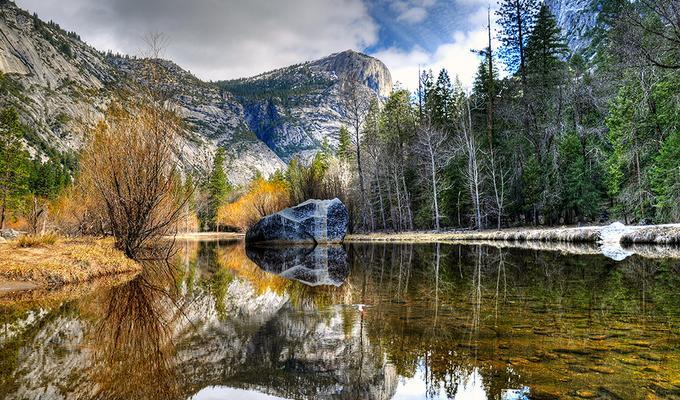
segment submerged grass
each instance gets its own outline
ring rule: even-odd
[[[109,239],[81,238],[73,239],[55,238],[45,239],[30,239],[26,242],[17,242],[0,246],[0,259],[4,261],[0,265],[0,279],[12,281],[25,281],[32,282],[40,286],[53,287],[71,283],[85,282],[100,277],[126,272],[136,272],[140,270],[141,266],[113,247],[113,241]]]

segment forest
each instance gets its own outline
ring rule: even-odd
[[[342,96],[347,124],[338,132],[339,144],[333,149],[326,141],[313,160],[292,159],[287,168],[270,177],[256,176],[250,184],[235,188],[227,179],[224,151],[219,149],[208,174],[170,168],[163,184],[182,199],[173,199],[172,223],[182,230],[243,230],[263,216],[310,198],[341,198],[352,214],[352,232],[463,229],[494,229],[508,227],[597,224],[618,220],[630,225],[680,221],[680,44],[677,0],[627,2],[619,0],[603,0],[596,27],[587,38],[590,45],[571,53],[549,7],[536,0],[502,0],[497,11],[488,13],[488,47],[475,50],[481,62],[472,88],[466,88],[446,71],[422,70],[416,92],[397,87],[387,99],[378,99],[361,91],[358,82],[344,85]],[[73,155],[54,153],[46,163],[22,150],[23,137],[31,132],[20,123],[15,109],[5,108],[0,115],[0,184],[3,228],[9,218],[26,222],[36,232],[40,215],[58,225],[70,206],[77,205],[68,228],[82,231],[111,230],[111,226],[82,219],[97,214],[81,212],[87,201],[73,201],[76,191],[98,165],[96,156],[82,156],[79,164]],[[1,91],[15,90],[11,80],[0,78]],[[136,117],[161,113],[143,107]],[[142,122],[150,126],[156,123],[151,119]]]
[[[537,1],[505,0],[488,20],[489,47],[476,50],[481,62],[471,91],[445,71],[422,70],[416,93],[397,88],[385,101],[366,97],[350,84],[344,94],[349,123],[339,131],[339,146],[335,152],[326,145],[308,167],[293,159],[287,170],[268,180],[257,177],[247,195],[223,207],[216,221],[227,226],[245,228],[243,221],[254,220],[286,203],[280,191],[286,187],[292,203],[314,197],[339,197],[351,206],[356,231],[405,231],[419,229],[472,228],[479,229],[518,226],[595,224],[617,219],[627,224],[672,222],[680,219],[680,78],[680,29],[677,25],[677,3],[670,0],[631,3],[614,0],[604,2],[596,27],[589,37],[590,45],[572,54],[548,7]],[[256,195],[266,184],[279,193],[278,199]],[[496,34],[491,30],[492,18],[497,18],[499,48],[492,48]]]

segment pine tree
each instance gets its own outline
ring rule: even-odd
[[[519,72],[523,85],[526,86],[526,57],[525,50],[527,45],[529,34],[532,29],[539,4],[539,0],[501,0],[499,9],[496,13],[500,27],[500,32],[498,37],[502,45],[500,49],[502,57],[510,70]]]
[[[554,85],[556,80],[560,78],[560,70],[564,67],[564,63],[568,50],[554,16],[550,11],[547,5],[543,4],[540,9],[536,18],[536,22],[527,43],[526,50],[526,70],[528,75],[537,77],[539,81],[533,83],[544,87],[548,85]]]
[[[441,129],[449,131],[452,127],[453,107],[453,88],[451,80],[446,69],[442,69],[439,74],[429,96],[429,104],[431,122],[432,126]]]
[[[17,204],[20,195],[28,190],[28,178],[29,174],[28,165],[29,160],[27,151],[23,147],[22,141],[23,133],[23,127],[19,121],[18,115],[15,109],[11,108],[0,111],[0,229],[4,229],[6,220],[7,211],[9,207]]]
[[[208,199],[207,219],[209,223],[217,223],[215,221],[219,207],[224,203],[232,190],[232,188],[227,178],[224,170],[225,152],[223,148],[219,148],[216,153],[213,163],[211,174],[207,183]]]
[[[342,160],[347,161],[351,159],[353,153],[352,150],[352,143],[349,131],[345,126],[342,126],[339,133],[339,143],[337,153],[338,158]]]

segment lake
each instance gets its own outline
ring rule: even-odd
[[[0,298],[0,398],[7,399],[453,399],[554,399],[571,398],[634,399],[680,398],[680,260],[650,259],[635,255],[618,262],[596,254],[573,255],[559,251],[500,248],[492,246],[432,244],[347,244],[342,247],[307,249],[248,249],[239,241],[178,242],[178,250],[171,262],[145,261],[143,274],[46,292],[23,292]]]

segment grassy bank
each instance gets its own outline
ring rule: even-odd
[[[382,233],[354,234],[348,235],[345,240],[351,242],[421,242],[454,241],[515,241],[519,242],[596,243],[601,239],[600,233],[607,226],[591,226],[587,227],[551,228],[530,228],[476,231],[423,232]],[[680,224],[673,224],[669,225],[645,226],[631,226],[625,227],[628,231],[621,236],[621,243],[676,244],[680,244]]]
[[[676,245],[680,244],[680,224],[675,224],[671,225],[646,226],[629,233],[622,235],[621,242],[625,244],[672,244]]]
[[[0,281],[11,282],[28,282],[39,287],[57,287],[65,284],[87,282],[96,278],[123,273],[137,272],[142,269],[139,264],[129,259],[121,252],[113,248],[113,241],[90,238],[64,239],[58,238],[44,241],[36,240],[29,243],[25,241],[13,241],[0,245]]]

